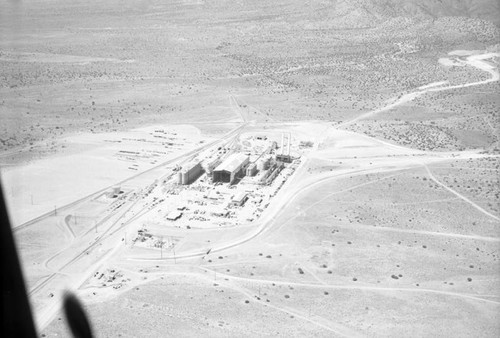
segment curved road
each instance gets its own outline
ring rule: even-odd
[[[443,87],[440,86],[446,83],[445,81],[430,84],[419,87],[417,91],[403,95],[394,102],[383,107],[363,114],[346,122],[337,125],[338,128],[352,124],[358,121],[375,115],[382,112],[387,111],[393,108],[408,102],[429,92],[435,92],[476,86],[498,81],[500,78],[500,74],[497,68],[492,66],[485,62],[483,60],[500,56],[500,53],[486,53],[484,54],[474,55],[467,57],[467,60],[463,62],[468,65],[490,73],[491,77],[485,80]]]
[[[234,248],[252,240],[266,232],[281,228],[290,220],[280,223],[276,229],[276,220],[297,197],[329,180],[335,180],[343,177],[376,173],[393,172],[421,166],[423,162],[409,161],[404,163],[398,163],[367,169],[356,169],[340,173],[335,173],[314,181],[304,181],[291,187],[292,179],[288,180],[275,198],[275,203],[268,208],[257,223],[255,230],[242,238],[234,239],[211,249],[212,253]],[[499,80],[499,72],[481,60],[500,55],[495,53],[471,56],[466,60],[469,65],[479,68],[492,74],[491,78],[487,80],[454,86],[436,87],[443,84],[421,87],[419,91],[404,95],[396,101],[382,108],[361,115],[351,120],[336,126],[337,128],[351,124],[362,119],[382,112],[409,101],[428,92],[440,91],[479,85]],[[288,285],[292,284],[297,286],[346,289],[356,289],[380,291],[393,291],[424,292],[441,294],[496,304],[500,303],[471,295],[427,289],[413,288],[385,288],[365,286],[310,284],[295,283],[242,278],[224,275],[228,279],[267,283],[283,283]],[[234,129],[219,140],[215,140],[201,147],[155,166],[147,170],[67,205],[59,210],[69,209],[98,195],[108,190],[115,185],[121,185],[141,175],[188,157],[193,156],[222,141],[233,137],[237,137],[248,124],[244,115],[240,112],[245,123]],[[121,218],[117,219],[106,231],[93,242],[59,268],[61,270],[73,263],[105,239],[116,234],[132,221],[143,215],[142,211],[111,231]],[[147,259],[135,258],[132,260],[143,261],[167,261],[206,256],[206,250],[195,252],[188,252],[184,254],[155,259]],[[498,220],[499,218],[489,213],[470,200],[444,185],[435,179],[425,165],[431,179],[470,204],[480,211]],[[340,327],[333,328],[317,321],[314,323],[340,335],[351,335],[356,333]],[[47,217],[51,216],[54,212],[50,212],[17,227],[13,231],[18,231]],[[58,273],[53,273],[33,289],[31,293],[36,292],[49,283]],[[45,311],[43,317],[43,324],[47,324],[53,311]],[[296,170],[294,177],[299,176],[304,169],[305,161]],[[148,212],[147,205],[143,207],[144,213]],[[393,174],[379,179],[381,180],[398,174]],[[373,181],[357,185],[360,186],[373,183]],[[231,100],[238,104],[235,98],[231,96]],[[104,256],[109,257],[116,249],[115,247],[109,255]],[[356,189],[356,185],[346,190]],[[281,308],[280,311],[292,312]],[[133,208],[138,199],[129,208]],[[212,271],[201,267],[202,270]],[[301,316],[295,312],[294,315]]]

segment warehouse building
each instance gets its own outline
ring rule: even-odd
[[[249,162],[249,157],[243,154],[236,153],[231,155],[227,158],[218,166],[214,170],[212,176],[213,182],[226,182],[231,184],[236,180],[237,175],[244,174],[244,171]]]
[[[203,170],[200,162],[192,162],[185,165],[184,165],[182,169],[178,174],[178,183],[182,185],[187,185],[192,183],[193,182],[202,174]]]
[[[221,163],[221,161],[219,157],[215,157],[217,158],[212,159],[205,163],[204,168],[206,172],[208,175],[212,175],[213,170]]]

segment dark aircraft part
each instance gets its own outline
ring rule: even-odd
[[[70,327],[71,331],[76,338],[88,338],[92,337],[92,332],[91,327],[84,310],[81,304],[76,297],[72,294],[68,292],[64,297],[64,311],[65,315]]]
[[[2,325],[0,331],[0,337],[38,337],[35,327],[20,263],[12,233],[12,230],[5,203],[3,194],[3,190],[0,184],[0,209],[1,231],[2,283]],[[77,298],[74,295],[67,293],[64,299],[64,311],[72,333],[74,337],[81,338],[92,337],[91,329],[85,313]]]
[[[29,302],[22,273],[21,267],[12,233],[4,199],[2,187],[0,187],[1,244],[2,250],[1,254],[2,260],[2,320],[1,337],[37,337]]]

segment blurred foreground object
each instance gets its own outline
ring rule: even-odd
[[[72,333],[74,337],[79,338],[83,338],[92,337],[91,327],[84,310],[81,304],[76,297],[71,293],[67,292],[64,297],[63,305],[66,318],[69,325]]]
[[[12,233],[11,225],[8,216],[1,185],[0,186],[0,201],[2,264],[2,324],[0,333],[0,337],[37,337],[36,331],[23,277],[20,263]],[[64,297],[63,305],[66,318],[74,337],[81,338],[92,337],[91,329],[84,310],[77,298],[72,294],[67,292]]]
[[[0,184],[0,204],[2,261],[2,322],[1,337],[35,337],[37,336],[23,277],[20,262],[17,253],[3,195],[3,191]]]

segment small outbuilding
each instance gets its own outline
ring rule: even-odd
[[[178,210],[174,210],[167,214],[166,219],[172,221],[174,221],[178,219],[182,216],[182,212],[181,212]]]
[[[248,196],[245,192],[241,192],[233,197],[231,201],[231,204],[235,206],[241,206],[248,200]]]

